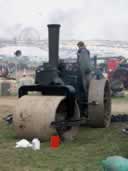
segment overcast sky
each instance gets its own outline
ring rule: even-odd
[[[47,29],[46,25],[50,23],[58,23],[62,25],[61,30],[61,39],[70,39],[85,40],[96,39],[119,40],[123,40],[128,41],[128,0],[0,0],[0,37],[11,37],[16,36],[20,33],[23,28],[28,27],[33,27],[39,31],[43,39],[47,37]]]

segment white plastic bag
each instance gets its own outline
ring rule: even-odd
[[[16,148],[25,148],[32,147],[32,144],[28,141],[25,139],[23,139],[17,142],[16,143]]]
[[[35,150],[40,150],[40,140],[38,138],[34,138],[32,141],[32,149]]]

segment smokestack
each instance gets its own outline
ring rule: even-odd
[[[49,64],[55,67],[57,67],[59,58],[59,33],[60,25],[58,24],[49,24],[48,27],[48,37],[49,41],[48,39],[49,45]]]

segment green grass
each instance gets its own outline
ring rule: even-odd
[[[125,97],[112,97],[112,100],[117,101],[123,101],[127,102],[128,100],[128,95],[123,96]]]
[[[67,142],[61,145],[58,149],[54,150],[50,148],[50,143],[48,142],[41,143],[41,151],[34,151],[30,149],[15,149],[16,138],[15,137],[15,132],[12,126],[7,125],[1,121],[0,124],[0,171],[102,171],[102,166],[101,161],[108,156],[116,155],[120,155],[128,158],[128,136],[121,133],[121,128],[125,126],[122,124],[113,124],[111,128],[103,129],[98,129],[88,128],[82,127],[76,140],[72,142]]]

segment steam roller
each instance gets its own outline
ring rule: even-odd
[[[98,80],[92,77],[91,76],[88,85],[88,90],[86,93],[84,90],[83,78],[80,73],[78,65],[76,61],[67,60],[63,59],[59,59],[59,34],[60,24],[48,24],[49,52],[49,61],[37,67],[35,75],[35,85],[28,85],[20,87],[18,93],[19,98],[16,106],[16,110],[13,117],[14,125],[16,132],[17,138],[24,138],[31,139],[36,137],[43,141],[44,140],[48,140],[52,135],[57,134],[64,140],[70,140],[74,139],[77,135],[81,124],[88,125],[92,127],[107,127],[110,125],[111,117],[111,100],[110,85],[108,80],[104,79]]]

